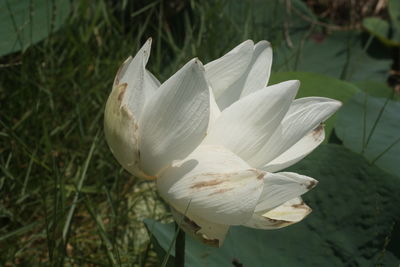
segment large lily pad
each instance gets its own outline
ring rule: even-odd
[[[60,28],[68,16],[70,9],[70,0],[55,0],[57,1],[39,0],[24,1],[16,0],[4,0],[0,2],[0,56],[14,52],[24,50],[31,45],[36,43],[42,40]]]
[[[389,100],[386,98],[373,97],[365,94],[357,94],[339,111],[336,132],[338,136],[346,147],[358,153],[362,153],[367,159],[394,175],[400,176],[400,122],[399,118],[400,114],[400,102]]]
[[[338,100],[344,103],[360,90],[356,86],[348,82],[342,81],[328,76],[315,73],[299,72],[279,72],[272,74],[269,84],[273,84],[284,81],[296,79],[301,81],[301,86],[297,98],[311,96],[319,96],[326,97]],[[335,120],[335,116],[334,114],[325,124],[326,135],[328,138],[334,126]]]
[[[385,266],[398,266],[400,256],[400,238],[398,231],[400,220],[400,210],[398,209],[400,185],[397,178],[367,163],[364,158],[342,147],[335,145],[323,145],[303,161],[294,166],[291,170],[317,178],[320,182],[318,186],[305,196],[305,200],[314,210],[308,218],[296,225],[273,231],[264,231],[241,227],[232,227],[223,245],[220,249],[208,247],[186,236],[186,266],[312,266],[375,266],[381,264]],[[172,224],[166,225],[150,220],[146,220],[147,227],[152,234],[154,243],[165,253],[171,243],[174,233],[174,228]]]
[[[393,88],[390,88],[386,83],[366,80],[367,81],[361,81],[353,83],[359,88],[370,96],[387,98],[388,97],[392,99],[390,100],[395,100],[399,101],[400,99],[400,95],[394,92]]]
[[[294,46],[290,49],[284,44],[275,48],[274,70],[283,71],[299,71],[314,72],[331,76],[337,78],[353,81],[370,80],[381,81],[385,81],[391,66],[391,60],[374,58],[368,55],[359,32],[352,32],[339,32],[329,35],[324,35],[315,33],[305,39],[293,39]]]

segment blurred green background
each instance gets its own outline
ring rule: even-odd
[[[158,197],[152,182],[136,179],[123,170],[113,157],[105,141],[102,128],[104,107],[118,66],[130,55],[134,55],[147,38],[153,37],[152,54],[147,67],[163,82],[191,58],[199,57],[203,64],[219,57],[246,39],[271,41],[274,51],[273,73],[269,84],[291,79],[299,79],[302,83],[298,97],[314,95],[335,98],[345,103],[342,109],[325,124],[329,137],[324,144],[304,160],[289,169],[317,178],[321,184],[304,197],[315,212],[297,225],[274,231],[260,231],[233,226],[223,247],[219,249],[206,247],[187,237],[187,266],[399,266],[400,260],[400,43],[400,0],[357,0],[351,1],[303,0],[133,0],[72,1],[68,0],[0,0],[0,266],[148,266],[173,265],[173,253],[167,260],[165,256],[173,239],[174,229],[168,222],[173,221],[168,209]]]

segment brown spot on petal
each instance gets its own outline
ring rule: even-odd
[[[119,93],[118,94],[118,101],[120,101],[121,102],[123,98],[126,91],[127,86],[128,84],[126,83],[124,83],[118,86]]]
[[[302,209],[308,212],[307,214],[309,214],[311,212],[311,208],[308,206],[304,204],[304,202],[301,204],[293,204],[292,207],[296,209]]]
[[[144,173],[142,175],[145,179],[150,180],[155,180],[159,177],[155,176],[148,175]]]
[[[201,236],[201,240],[204,244],[214,247],[219,247],[219,240],[217,239],[209,239],[206,235],[202,234]]]
[[[201,182],[196,183],[189,188],[199,188],[211,186],[214,186],[225,182],[225,180],[217,179],[215,179],[213,180]]]
[[[193,235],[203,243],[207,245],[215,247],[219,247],[219,240],[217,239],[212,239],[208,237],[204,234],[198,232],[202,229],[196,222],[195,222],[189,218],[185,216],[184,215],[183,221],[181,225],[181,228],[189,233]]]
[[[117,71],[117,72],[116,76],[114,80],[114,86],[118,86],[118,85],[120,81],[121,76],[125,73],[126,69],[127,68],[129,64],[132,59],[132,58],[130,55],[120,66]]]
[[[257,178],[258,179],[260,180],[264,178],[265,174],[264,176],[264,173],[262,173],[258,175]]]
[[[304,202],[302,199],[301,202],[298,204],[293,204],[292,207],[296,208],[303,207],[305,203]]]
[[[224,189],[220,189],[213,192],[208,195],[209,196],[211,196],[227,192],[232,190],[235,188],[222,188]]]
[[[318,182],[316,180],[312,180],[306,188],[309,190],[316,186]]]
[[[314,129],[312,133],[313,138],[317,141],[318,141],[319,137],[320,137],[323,130],[324,130],[324,125],[325,127],[324,123],[322,123]]]
[[[266,172],[255,169],[248,169],[247,171],[253,172],[256,176],[256,179],[261,180],[264,178],[267,173]]]
[[[274,225],[274,226],[279,228],[287,226],[293,223],[293,222],[283,220],[279,220],[273,219],[266,217],[264,217],[265,219]]]
[[[263,217],[269,222],[274,223],[278,222],[278,220],[269,218],[267,217]]]
[[[126,105],[122,105],[124,106],[121,106],[120,110],[122,115],[126,117],[127,118],[123,118],[128,120],[131,122],[129,123],[134,123],[134,118],[133,114]]]
[[[293,204],[292,207],[295,208],[301,208],[305,209],[307,207],[303,205],[305,204],[303,203],[299,204]]]
[[[190,220],[189,218],[185,216],[184,219],[185,226],[186,226],[192,231],[195,233],[199,230],[201,229],[201,227],[197,225],[194,221]]]
[[[116,76],[114,80],[114,86],[118,86],[118,85],[120,81],[120,72],[122,69],[123,65],[121,65],[118,70]]]

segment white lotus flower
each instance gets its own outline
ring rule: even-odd
[[[124,168],[137,176],[156,179],[159,194],[172,206],[174,216],[183,229],[210,245],[221,246],[230,225],[240,225],[262,229],[277,229],[300,221],[312,211],[299,197],[318,183],[313,178],[290,172],[278,172],[302,159],[318,146],[325,137],[322,123],[341,106],[340,102],[328,98],[314,97],[294,99],[300,85],[299,81],[288,81],[267,87],[272,61],[272,50],[268,42],[262,41],[256,44],[249,40],[244,42],[222,57],[205,65],[194,59],[161,85],[145,68],[150,51],[150,40],[146,43],[133,59],[129,58],[123,65],[117,74],[112,92],[107,102],[105,114],[105,131],[107,140],[114,155]]]

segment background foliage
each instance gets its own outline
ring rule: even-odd
[[[400,148],[399,115],[399,78],[398,15],[400,11],[394,1],[365,0],[351,1],[252,0],[240,1],[212,0],[88,1],[0,0],[0,263],[6,266],[20,265],[33,266],[93,265],[98,266],[157,266],[163,261],[175,230],[166,223],[172,221],[168,209],[158,197],[151,182],[139,180],[122,170],[111,154],[105,142],[102,130],[103,109],[117,68],[129,54],[134,54],[148,37],[153,37],[152,55],[148,67],[162,82],[191,58],[197,56],[205,63],[218,57],[246,39],[269,40],[274,48],[273,73],[270,84],[289,79],[299,79],[302,83],[299,96],[319,95],[334,98],[345,102],[340,112],[326,123],[329,136],[325,144],[306,159],[290,169],[312,176],[320,181],[318,187],[305,196],[314,211],[303,223],[276,231],[261,231],[233,227],[222,250],[207,248],[196,242],[188,241],[187,258],[189,266],[202,266],[212,264],[220,266],[257,266],[260,262],[274,266],[398,266],[400,262],[400,215],[398,210],[400,183],[398,152]],[[147,231],[143,223],[144,218],[152,218],[146,221]],[[376,26],[387,25],[387,31]]]

